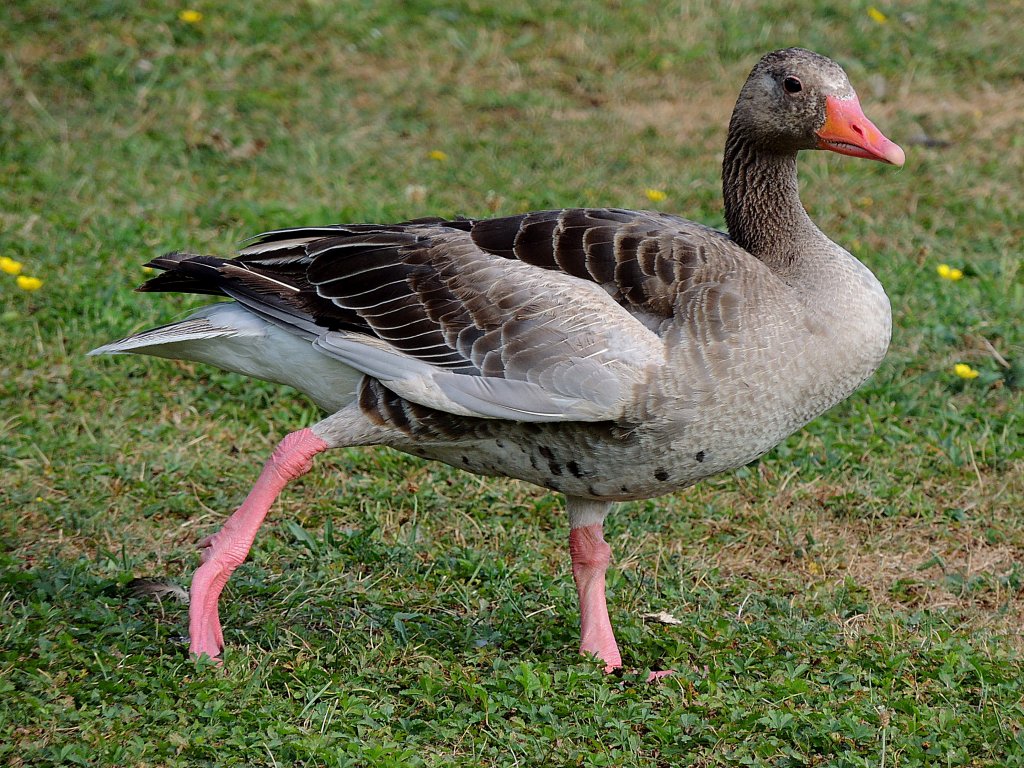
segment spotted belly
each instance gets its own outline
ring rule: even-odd
[[[625,436],[616,434],[615,426],[602,424],[542,425],[505,423],[503,436],[443,445],[399,445],[395,447],[417,456],[440,461],[476,474],[517,478],[548,489],[583,498],[620,501],[658,497],[689,486],[708,476],[742,465],[764,453],[770,446],[741,455],[717,450],[712,444],[701,448],[701,443],[684,437],[668,441],[633,432]]]
[[[615,422],[527,423],[455,416],[408,402],[372,380],[362,389],[360,407],[389,436],[381,443],[416,456],[440,461],[475,474],[512,477],[569,495],[602,500],[630,500],[657,497],[691,485],[704,478],[748,463],[771,449],[795,427],[781,423],[766,431],[763,422],[740,421],[752,425],[749,435],[721,429],[711,422],[627,424]]]

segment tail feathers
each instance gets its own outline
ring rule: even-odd
[[[208,316],[194,315],[181,321],[144,331],[99,347],[88,352],[89,356],[104,354],[117,354],[133,352],[143,353],[150,349],[180,342],[218,338],[239,335],[241,328],[213,323]]]
[[[221,302],[204,307],[177,322],[141,332],[92,350],[89,355],[133,353],[169,359],[187,360],[211,365],[246,376],[291,386],[307,395],[316,403],[331,413],[352,402],[363,373],[315,349],[310,342],[314,336],[288,325],[275,323],[235,302]]]

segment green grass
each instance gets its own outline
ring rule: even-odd
[[[1024,337],[1022,81],[1019,4],[960,2],[877,4],[887,23],[872,21],[866,3],[552,3],[199,2],[204,20],[190,27],[162,3],[15,1],[0,11],[0,250],[45,284],[29,293],[0,273],[0,452],[6,471],[0,494],[0,761],[7,765],[661,765],[1011,766],[1024,764],[1021,622],[1024,618]],[[801,160],[804,202],[820,226],[864,260],[886,285],[895,309],[894,345],[882,369],[862,390],[754,465],[665,499],[625,505],[606,526],[617,559],[609,590],[612,617],[630,667],[670,666],[678,673],[659,687],[603,674],[575,654],[577,617],[566,544],[567,521],[555,498],[518,483],[473,477],[384,450],[335,452],[284,494],[223,603],[228,646],[223,670],[190,661],[184,654],[185,606],[131,599],[123,585],[139,575],[186,582],[197,561],[194,545],[239,503],[275,440],[319,416],[295,393],[190,364],[134,358],[85,359],[86,350],[135,329],[181,316],[198,298],[132,294],[148,257],[176,247],[225,253],[244,237],[277,226],[596,204],[650,208],[644,189],[664,189],[662,208],[721,226],[718,167],[727,116],[742,80],[761,52],[793,43],[820,50],[847,66],[868,115],[909,154],[905,170],[816,153]],[[965,269],[959,283],[937,277],[939,262]],[[644,623],[648,611],[669,611],[678,625]],[[968,361],[981,375],[963,382],[951,370]]]

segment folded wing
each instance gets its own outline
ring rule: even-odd
[[[168,271],[147,283],[141,290],[175,290],[228,295],[251,311],[311,341],[317,349],[378,380],[411,401],[457,414],[525,421],[596,421],[620,418],[637,391],[665,361],[664,336],[697,295],[715,287],[737,258],[749,258],[724,235],[694,223],[661,214],[600,209],[575,209],[487,220],[422,220],[394,225],[359,225],[282,230],[262,235],[232,260],[172,253],[151,263]]]

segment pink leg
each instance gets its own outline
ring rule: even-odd
[[[288,435],[278,444],[246,499],[219,531],[201,542],[201,565],[193,576],[190,603],[190,652],[198,657],[205,654],[213,658],[219,657],[224,645],[218,610],[219,596],[230,575],[246,558],[259,528],[275,499],[289,481],[306,473],[312,467],[312,457],[331,446],[307,428]]]
[[[605,663],[605,672],[611,672],[623,665],[607,612],[605,588],[605,574],[611,559],[611,549],[603,537],[603,527],[600,523],[571,529],[569,539],[573,574],[576,584],[580,607],[581,641],[580,650],[581,654],[592,654]]]
[[[609,674],[622,666],[621,656],[612,629],[607,609],[605,585],[605,575],[611,559],[611,549],[603,537],[603,525],[599,523],[571,529],[570,534],[570,553],[580,606],[581,641],[580,653],[593,655],[605,663],[604,671]],[[673,674],[672,670],[650,672],[646,682],[652,682]]]

